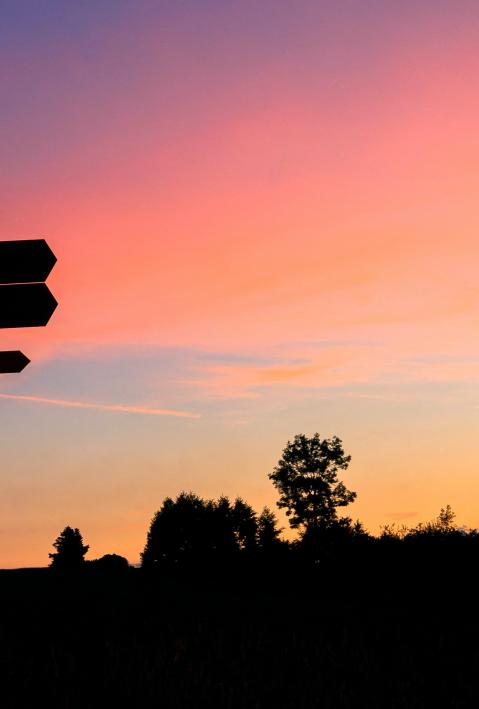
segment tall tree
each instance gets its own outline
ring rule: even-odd
[[[52,546],[57,550],[54,553],[50,553],[51,562],[50,566],[54,568],[63,569],[73,569],[81,567],[85,562],[84,558],[89,548],[89,545],[84,545],[82,536],[78,528],[72,528],[67,526],[56,539]]]
[[[280,495],[278,506],[285,509],[292,528],[301,528],[303,532],[311,532],[317,529],[330,527],[338,521],[337,508],[346,506],[355,500],[356,493],[348,490],[344,484],[338,480],[338,471],[347,469],[351,459],[350,455],[345,455],[341,439],[335,436],[330,439],[321,439],[317,432],[310,438],[303,434],[296,435],[293,441],[288,441],[281,458],[274,470],[269,476]]]
[[[146,566],[163,561],[177,562],[195,558],[205,547],[205,537],[208,531],[207,518],[208,503],[192,492],[181,492],[174,501],[171,497],[165,498],[161,507],[153,517],[147,537],[145,548],[141,556],[143,565]]]

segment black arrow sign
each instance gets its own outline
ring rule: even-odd
[[[30,361],[21,351],[4,351],[0,353],[0,373],[19,373],[25,368]]]
[[[44,239],[0,242],[0,328],[36,327],[46,325],[57,306],[57,302],[43,281],[45,281],[56,262],[56,258]],[[30,361],[21,351],[6,351],[0,353],[0,373],[17,373],[22,371]]]
[[[45,281],[56,262],[55,256],[44,239],[34,239],[36,240],[12,241],[0,242],[0,284],[36,283]]]
[[[0,328],[36,327],[46,325],[57,306],[57,302],[46,285],[42,283],[28,283],[30,284],[7,285],[0,286]]]

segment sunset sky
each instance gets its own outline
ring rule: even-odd
[[[479,5],[476,0],[81,0],[0,0],[0,236],[2,240],[45,237],[59,260],[47,283],[60,304],[46,328],[0,331],[1,349],[21,349],[33,361],[21,375],[1,375],[0,567],[45,566],[54,539],[66,524],[79,527],[91,549],[87,559],[114,551],[137,563],[150,520],[165,496],[190,489],[204,496],[241,495],[259,509],[278,498],[268,478],[288,439],[299,433],[340,436],[353,460],[343,479],[359,496],[347,512],[374,533],[385,523],[414,524],[434,517],[450,503],[460,524],[479,527],[479,128]]]

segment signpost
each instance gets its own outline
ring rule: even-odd
[[[19,373],[29,364],[30,360],[20,351],[4,351],[0,353],[0,373]]]
[[[56,262],[56,258],[44,239],[16,241],[0,241],[0,284],[38,283],[45,282]]]
[[[44,239],[0,242],[0,328],[38,327],[46,325],[57,306],[57,302],[44,282],[48,276],[56,262],[56,258]],[[18,373],[31,361],[20,351],[0,352],[0,373]]]
[[[48,322],[57,305],[56,301],[46,285],[42,283],[29,283],[27,284],[20,284],[0,286],[0,328],[12,328],[45,326]]]

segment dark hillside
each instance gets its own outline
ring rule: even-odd
[[[133,569],[123,573],[103,573],[89,568],[78,574],[60,576],[47,569],[0,572],[2,704],[4,708],[46,706],[65,709],[114,706],[175,708],[218,707],[244,708],[351,707],[476,707],[479,697],[477,677],[479,618],[475,583],[470,569],[454,583],[438,574],[394,581],[394,568],[371,577],[338,573],[335,579],[316,568],[301,568],[288,562],[280,568],[265,570],[244,567],[240,575],[234,571],[203,575],[198,568],[167,576]]]

